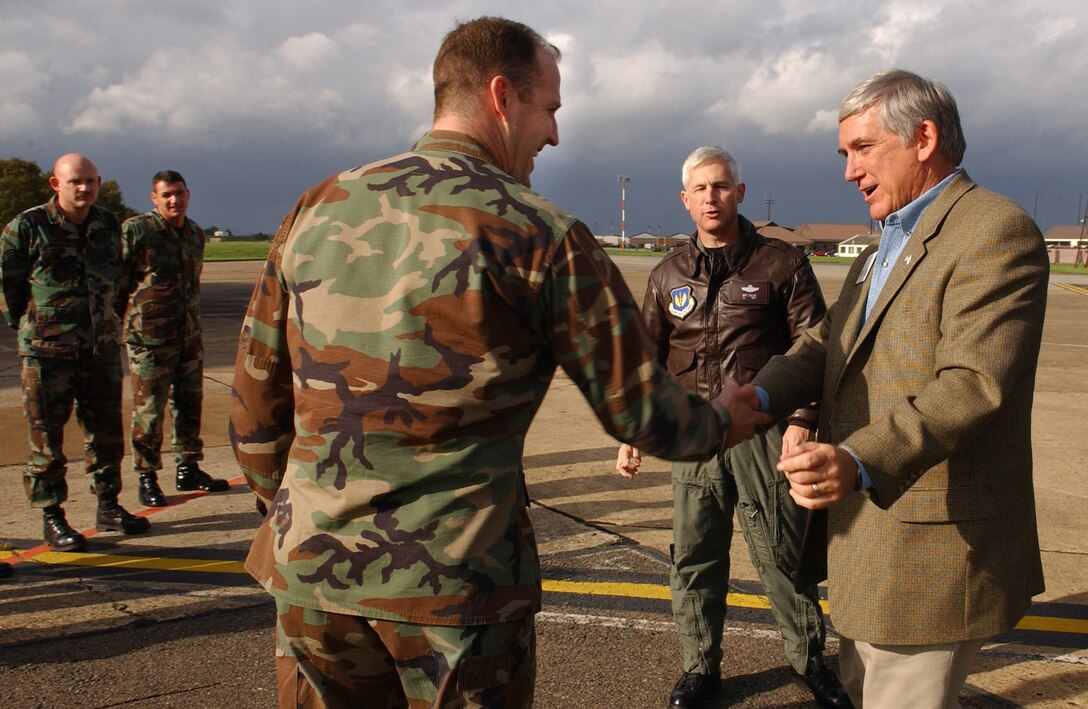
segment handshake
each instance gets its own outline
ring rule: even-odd
[[[727,377],[721,393],[714,399],[713,403],[727,408],[730,414],[730,427],[726,442],[726,448],[732,447],[744,440],[750,439],[755,433],[761,432],[776,422],[777,417],[770,413],[760,412],[760,401],[754,385],[747,384],[742,387],[731,377]]]
[[[789,481],[791,497],[798,506],[809,509],[821,509],[841,501],[861,487],[858,464],[852,454],[843,447],[812,441],[813,432],[804,427],[791,425],[786,429],[782,439],[782,453],[776,467]],[[766,429],[778,419],[772,414],[759,412],[760,402],[753,384],[740,386],[730,378],[713,402],[729,409],[731,421],[726,447],[731,447]],[[615,469],[626,479],[638,476],[641,463],[641,451],[628,444],[621,444]]]
[[[724,447],[732,447],[773,425],[778,417],[770,413],[760,412],[760,401],[755,389],[751,384],[740,386],[733,378],[728,377],[721,392],[711,403],[727,408],[730,416],[729,430]],[[638,449],[628,444],[621,444],[616,469],[623,477],[632,478],[638,474],[641,463],[641,455]]]

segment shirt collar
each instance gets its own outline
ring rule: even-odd
[[[912,233],[917,223],[926,209],[957,175],[962,172],[962,168],[957,168],[950,174],[906,206],[888,216],[882,224],[882,228],[888,225],[888,223],[898,221],[900,228],[908,235]]]
[[[755,238],[757,234],[753,224],[742,215],[738,215],[738,240],[734,243],[721,249],[718,253],[723,260],[728,273],[736,272],[743,268],[755,246]],[[697,276],[701,268],[708,268],[711,257],[709,249],[700,241],[697,230],[691,237],[696,249],[695,262],[693,266],[693,277]]]
[[[415,145],[414,150],[418,152],[431,151],[441,151],[461,153],[484,161],[497,166],[497,162],[493,155],[478,141],[467,134],[446,130],[432,130],[423,135]]]

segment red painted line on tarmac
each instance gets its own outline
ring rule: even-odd
[[[155,508],[147,507],[131,513],[135,516],[147,518],[159,512],[214,493],[199,490],[185,493],[180,493],[171,497],[167,506]],[[15,565],[27,560],[31,560],[45,553],[53,552],[53,548],[43,541],[43,543],[25,550],[11,550],[11,554],[2,560],[8,563]],[[90,539],[100,534],[97,527],[92,527],[80,532],[85,538]],[[228,481],[232,487],[245,484],[245,475],[239,475]]]

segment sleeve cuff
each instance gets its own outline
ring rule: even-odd
[[[858,469],[858,479],[855,488],[857,490],[866,490],[872,487],[872,481],[864,465],[854,452],[845,446],[841,447],[848,452],[855,461]]]
[[[759,399],[761,412],[769,412],[771,409],[769,396],[765,389],[760,386],[756,385],[755,390]]]

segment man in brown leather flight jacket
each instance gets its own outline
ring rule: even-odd
[[[799,681],[812,691],[820,707],[851,706],[840,683],[823,661],[825,628],[815,586],[797,594],[792,585],[807,514],[788,495],[788,481],[775,468],[783,447],[808,441],[819,417],[817,409],[800,410],[786,421],[704,463],[673,463],[674,515],[671,582],[674,616],[683,646],[684,670],[669,699],[671,707],[701,707],[719,688],[734,509],[784,639],[786,655]],[[772,356],[786,352],[797,337],[824,316],[825,305],[818,283],[804,254],[783,241],[762,237],[737,210],[745,191],[735,159],[720,147],[709,146],[696,149],[684,162],[682,199],[697,227],[691,241],[666,256],[651,272],[642,313],[656,344],[659,361],[689,390],[709,399],[734,386],[746,384]],[[621,446],[616,468],[627,478],[637,474],[641,458],[637,449]]]

